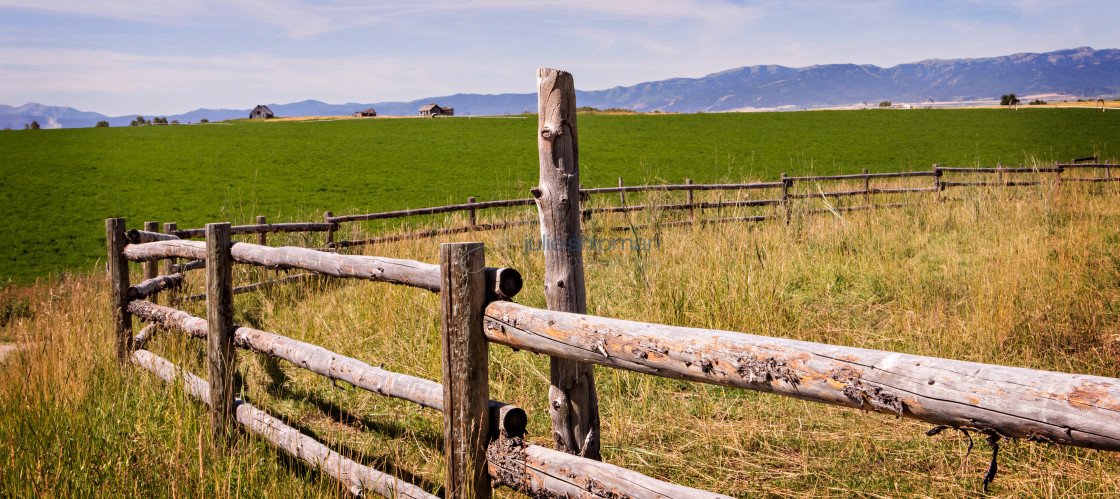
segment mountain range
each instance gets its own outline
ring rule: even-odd
[[[885,68],[872,65],[832,64],[796,68],[774,65],[741,67],[696,78],[676,78],[594,91],[577,91],[578,105],[602,108],[624,108],[646,112],[718,112],[855,106],[883,102],[947,105],[960,102],[998,100],[1001,94],[1014,93],[1020,96],[1060,95],[1072,98],[1114,98],[1120,95],[1120,50],[1082,47],[1045,53],[1023,53],[998,57],[962,59],[932,59]],[[347,115],[373,106],[381,116],[415,116],[422,105],[433,102],[455,108],[457,116],[514,114],[536,110],[536,93],[517,94],[460,94],[425,98],[412,101],[333,104],[310,100],[293,103],[268,105],[276,116],[318,116]],[[114,126],[125,126],[140,114],[115,117],[63,107],[53,107],[32,103],[17,107],[0,105],[0,126],[19,128],[35,119],[45,128],[89,127],[104,119]],[[166,116],[170,121],[196,122],[204,118],[213,121],[247,117],[255,102],[242,109],[199,109],[183,114]]]

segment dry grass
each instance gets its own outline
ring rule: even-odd
[[[594,227],[655,224],[637,235],[660,240],[660,247],[647,252],[603,251],[585,255],[591,314],[678,325],[713,328],[965,360],[1116,377],[1120,371],[1120,210],[1114,185],[952,190],[955,200],[884,210],[801,216],[796,209],[789,226],[777,221],[656,229],[656,223],[688,215],[650,212],[592,219]],[[201,406],[148,374],[114,365],[103,277],[81,276],[7,292],[32,304],[30,316],[15,317],[2,331],[5,338],[39,345],[7,360],[0,370],[0,486],[6,495],[306,496],[343,494],[337,484],[247,436],[223,451],[212,446]],[[597,368],[605,460],[666,480],[738,496],[815,497],[820,496],[953,497],[980,495],[980,480],[991,454],[982,441],[966,456],[967,439],[956,432],[926,438],[923,423],[763,394]],[[315,344],[399,372],[439,380],[438,300],[434,293],[370,282],[325,281],[236,297],[237,321]],[[277,373],[252,354],[239,352],[245,399],[364,463],[437,491],[442,478],[441,414],[331,383],[287,364]],[[1004,445],[992,495],[1011,497],[1104,497],[1120,494],[1120,455],[1016,441]],[[535,228],[515,230],[393,243],[366,248],[370,254],[434,261],[439,241],[486,241],[488,265],[518,267],[527,282],[518,302],[543,307],[541,254],[524,249]],[[547,358],[495,346],[491,351],[491,397],[519,405],[530,413],[530,439],[548,445]],[[201,343],[160,333],[149,348],[202,374]],[[727,217],[781,212],[767,209],[724,210]],[[630,203],[669,201],[664,194],[628,197]],[[243,283],[261,278],[262,271],[242,270]],[[834,209],[860,200],[829,201]],[[200,316],[202,304],[186,308]]]

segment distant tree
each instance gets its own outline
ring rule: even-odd
[[[204,118],[200,120],[199,123],[209,123],[209,120],[205,118]]]
[[[1003,106],[1012,106],[1019,105],[1021,102],[1014,93],[1002,95],[1000,105]]]
[[[1028,105],[1044,105],[1047,103],[1046,102],[1040,99],[1036,99],[1034,100],[1029,102]]]
[[[878,107],[883,108],[889,107],[893,104],[892,103],[891,101],[883,101],[878,104]]]
[[[176,125],[180,124],[179,120],[173,120],[172,119],[171,124]]]
[[[29,125],[29,129],[37,130],[41,128],[39,123],[37,121],[33,120]]]
[[[97,122],[96,127],[109,127],[109,122],[104,120]]]
[[[168,124],[168,121],[166,117],[154,117],[151,122],[153,124],[164,124],[164,125]]]

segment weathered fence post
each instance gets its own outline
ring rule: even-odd
[[[112,310],[113,329],[116,339],[117,360],[120,364],[127,362],[132,350],[132,315],[127,311],[128,302],[129,274],[128,263],[124,255],[124,249],[127,244],[125,218],[110,218],[105,220],[106,226],[107,256],[107,271],[110,290],[110,302]]]
[[[693,190],[688,188],[686,200],[688,207],[690,220],[695,224],[694,199]],[[686,184],[690,185],[694,184],[692,179],[686,179]]]
[[[258,233],[258,239],[257,244],[263,246],[267,246],[268,244],[267,239],[268,241],[267,233],[262,231]],[[259,225],[267,225],[267,220],[266,216],[256,216],[256,223]]]
[[[866,206],[871,207],[870,192],[868,170],[867,168],[862,168],[862,174],[864,175],[863,180],[864,200]]]
[[[998,174],[997,181],[1001,186],[1005,185],[1005,181],[1004,177],[1003,166],[1001,162],[997,162],[997,176]]]
[[[789,189],[791,181],[787,179],[787,173],[781,173],[782,190],[781,195],[782,193],[781,204],[784,209],[784,220],[786,224],[789,224],[791,216],[790,212],[791,210],[789,196]]]
[[[328,229],[326,233],[326,242],[325,246],[329,248],[334,241],[335,224],[333,224]],[[327,223],[331,223],[329,218],[333,217],[333,211],[324,211],[324,221]]]
[[[469,209],[469,226],[473,227],[477,224],[476,214],[476,209],[472,205]],[[476,197],[468,197],[468,203],[473,205],[476,202]]]
[[[580,222],[578,147],[576,102],[574,83],[571,73],[547,68],[540,68],[537,75],[538,93],[540,185],[531,189],[538,206],[545,266],[544,286],[548,310],[586,314],[586,294],[582,254],[583,244]],[[599,460],[600,436],[598,406],[592,364],[552,357],[550,361],[549,409],[552,420],[553,436],[559,450]]]
[[[444,450],[446,467],[445,498],[488,499],[491,495],[491,486],[486,461],[486,451],[489,435],[488,343],[483,334],[483,313],[486,297],[485,274],[485,251],[483,243],[441,243],[439,253],[443,398],[444,396]]]
[[[233,290],[231,244],[231,223],[212,223],[205,226],[206,254],[207,347],[208,368],[211,408],[211,424],[214,435],[219,438],[228,435],[234,424],[234,349],[232,332],[233,322],[233,310],[232,306]]]
[[[625,192],[620,191],[619,193],[620,197],[620,206],[626,206]],[[623,181],[622,177],[618,177],[618,187],[621,189],[623,186]]]
[[[159,261],[154,260],[150,261],[142,262],[142,280],[152,279],[159,275],[158,262]],[[146,221],[143,225],[143,230],[149,232],[159,232],[160,229],[160,225],[158,221]]]
[[[1055,159],[1054,166],[1056,168],[1055,175],[1055,184],[1059,187],[1062,183],[1062,173],[1064,168],[1060,166],[1060,162]]]

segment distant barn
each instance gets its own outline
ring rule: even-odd
[[[357,117],[373,117],[378,116],[376,112],[372,107],[363,111],[358,111],[353,114]]]
[[[419,115],[423,117],[452,116],[454,116],[454,108],[450,107],[441,107],[433,103],[421,107],[419,110]]]
[[[250,119],[266,119],[273,118],[274,114],[267,106],[263,105],[257,105],[251,112],[249,116]]]

